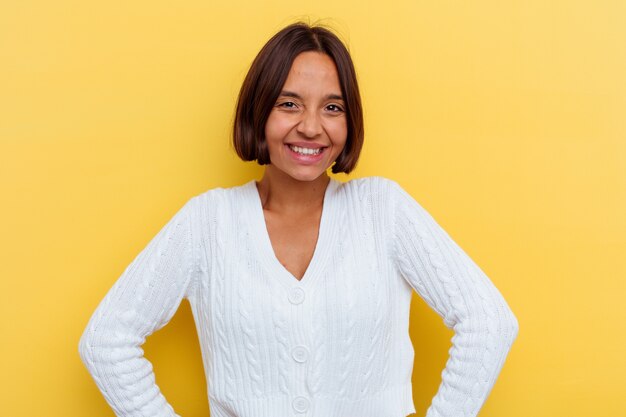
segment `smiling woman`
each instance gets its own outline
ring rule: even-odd
[[[151,365],[140,347],[146,337],[169,322],[184,297],[188,299],[198,328],[212,417],[269,417],[284,416],[333,417],[404,417],[415,412],[411,380],[414,352],[407,328],[413,290],[455,331],[449,359],[427,417],[475,417],[490,392],[518,330],[518,321],[493,283],[417,201],[391,179],[375,176],[341,182],[329,176],[327,171],[349,173],[355,168],[363,143],[363,116],[355,72],[349,52],[329,29],[298,23],[284,28],[266,43],[252,64],[238,98],[233,139],[238,156],[266,166],[262,179],[229,188],[213,188],[189,199],[125,270],[94,312],[79,343],[80,355],[106,399],[119,417],[177,416],[156,385]]]
[[[347,136],[347,124],[339,79],[332,59],[326,55],[318,52],[303,52],[294,60],[283,88],[267,120],[265,128],[265,139],[270,157],[271,163],[266,169],[280,171],[272,175],[287,175],[302,181],[310,181],[320,177],[337,158],[344,148]]]
[[[310,27],[302,22],[284,28],[268,41],[254,60],[241,88],[236,109],[233,137],[234,148],[243,161],[256,161],[262,165],[270,165],[271,157],[267,139],[269,118],[277,119],[277,108],[292,114],[287,125],[298,128],[298,133],[307,138],[318,135],[317,130],[323,130],[322,121],[331,119],[325,115],[337,116],[335,126],[343,125],[346,130],[344,137],[345,145],[333,159],[327,160],[327,168],[332,165],[332,173],[349,173],[355,168],[362,148],[364,135],[362,106],[356,74],[349,52],[340,40],[329,30],[320,26]],[[293,138],[305,149],[312,146],[303,144],[302,138]],[[320,119],[312,118],[317,113]],[[335,135],[335,140],[342,139]]]

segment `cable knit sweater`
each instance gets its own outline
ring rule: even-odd
[[[342,183],[332,177],[325,192],[318,238],[312,259],[302,279],[298,280],[276,259],[267,230],[260,198],[254,179],[236,187],[211,189],[189,199],[126,268],[94,312],[78,344],[81,358],[117,416],[134,417],[178,416],[157,387],[151,364],[140,349],[147,336],[169,323],[183,298],[189,299],[198,332],[208,389],[210,410],[213,417],[403,417],[414,412],[411,381],[414,353],[408,331],[410,302],[413,289],[455,332],[439,388],[427,412],[427,417],[475,417],[490,393],[518,331],[518,321],[494,284],[417,201],[394,181],[383,177],[365,177]]]

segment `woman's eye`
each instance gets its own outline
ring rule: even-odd
[[[342,112],[343,110],[344,109],[339,106],[334,104],[330,104],[332,105],[328,105],[327,108],[329,110],[332,112]]]
[[[297,107],[295,103],[291,102],[282,102],[284,103],[279,103],[278,106],[281,107],[292,109]]]

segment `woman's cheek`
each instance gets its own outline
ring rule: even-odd
[[[348,130],[347,127],[347,123],[344,117],[337,119],[330,128],[332,132],[331,139],[338,145],[345,144],[347,137]]]

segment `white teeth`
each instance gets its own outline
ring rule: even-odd
[[[300,154],[307,155],[316,155],[322,152],[322,148],[312,149],[308,148],[304,148],[292,145],[288,145],[292,150]]]

